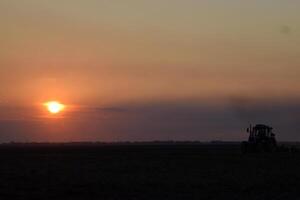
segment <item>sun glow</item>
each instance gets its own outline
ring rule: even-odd
[[[64,110],[65,106],[65,105],[60,103],[60,102],[55,101],[52,101],[48,102],[44,104],[49,112],[52,114],[57,114]]]

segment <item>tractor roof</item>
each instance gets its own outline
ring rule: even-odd
[[[258,129],[267,129],[272,130],[273,128],[269,126],[261,124],[258,124],[253,128]]]

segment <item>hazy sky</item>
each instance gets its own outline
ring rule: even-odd
[[[236,140],[246,138],[243,129],[251,122],[269,123],[279,130],[278,136],[283,140],[299,140],[300,100],[300,11],[300,1],[288,0],[255,0],[251,1],[223,0],[150,0],[130,0],[126,1],[110,0],[0,0],[0,7],[0,141],[27,141],[112,140],[208,140],[213,139]],[[55,119],[46,117],[41,103],[50,100],[58,100],[70,106],[63,115]]]

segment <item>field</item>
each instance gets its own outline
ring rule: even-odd
[[[0,199],[26,198],[35,199],[129,199],[148,200],[167,199],[279,199],[300,199],[300,153],[281,153],[253,155],[241,155],[239,145],[229,144],[179,144],[168,145],[164,144],[130,145],[71,145],[54,144],[50,145],[0,145],[0,155],[1,159],[0,170]]]

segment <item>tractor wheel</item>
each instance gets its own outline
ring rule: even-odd
[[[241,150],[242,154],[244,154],[248,153],[248,149],[249,151],[248,146],[248,142],[242,142],[241,146]]]

